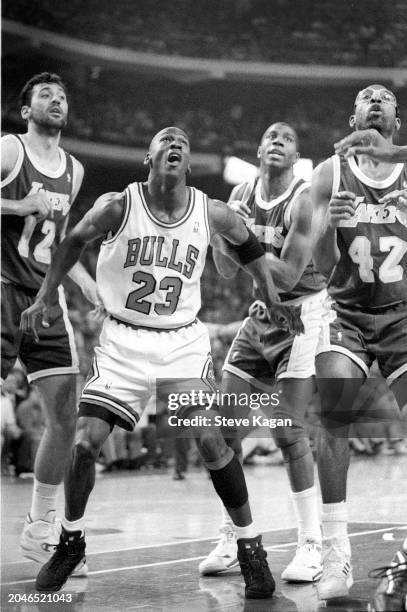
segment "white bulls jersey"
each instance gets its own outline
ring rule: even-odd
[[[181,219],[173,223],[166,223],[156,218],[149,209],[144,196],[142,183],[132,183],[125,189],[125,210],[122,223],[117,233],[103,242],[99,255],[96,274],[98,290],[107,312],[120,320],[139,326],[160,329],[173,329],[187,325],[194,320],[201,306],[200,281],[205,262],[207,248],[210,240],[208,217],[208,198],[204,193],[188,186],[189,198],[187,210]]]

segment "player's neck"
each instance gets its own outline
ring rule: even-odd
[[[390,162],[378,161],[371,158],[365,155],[356,155],[356,161],[359,168],[367,177],[378,180],[382,180],[388,177],[392,172],[396,164]]]
[[[147,184],[143,184],[144,193],[147,205],[153,214],[164,221],[171,222],[175,221],[182,217],[188,207],[189,197],[189,192],[184,181],[182,182],[170,185],[158,178],[150,175]]]
[[[271,171],[271,169],[266,169],[261,171],[260,175],[261,195],[262,199],[266,201],[270,201],[282,195],[288,188],[292,182],[294,177],[292,169],[276,174]]]
[[[60,130],[54,134],[51,134],[30,123],[26,133],[23,137],[26,144],[34,155],[43,162],[48,163],[59,161],[60,156],[59,153],[59,144],[61,135]]]

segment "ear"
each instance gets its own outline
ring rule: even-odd
[[[189,175],[192,173],[192,170],[190,165],[188,165],[187,169],[186,174]]]
[[[354,128],[356,123],[356,119],[355,115],[351,115],[349,118],[349,124],[351,128]]]
[[[259,146],[257,152],[257,159],[260,159],[261,155],[261,146]]]
[[[300,158],[300,152],[296,152],[295,159],[295,161],[298,161]]]
[[[399,131],[399,130],[401,126],[401,119],[398,117],[396,117],[395,126],[395,131]]]
[[[23,107],[22,105],[21,112],[20,110],[22,118],[26,121],[28,120],[30,112],[30,107],[26,105],[24,105]]]
[[[144,165],[149,165],[150,167],[152,166],[152,162],[151,155],[150,153],[147,153],[144,159]]]

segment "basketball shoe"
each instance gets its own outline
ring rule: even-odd
[[[380,582],[368,608],[369,612],[403,612],[407,611],[407,546],[404,546],[393,558],[389,566],[375,569],[370,572],[369,576],[373,578],[381,578]]]
[[[267,561],[267,554],[262,545],[261,537],[260,535],[253,538],[243,538],[237,540],[238,550],[238,560],[245,583],[245,597],[248,599],[264,599],[272,596],[275,589],[275,582],[269,568]]]
[[[303,544],[299,544],[293,559],[282,573],[282,579],[288,582],[315,582],[322,576],[322,569],[321,546],[317,543],[311,540],[306,540]]]
[[[353,583],[352,569],[350,562],[350,555],[344,550],[344,546],[341,546],[341,540],[333,537],[324,548],[323,559],[322,563],[323,567],[322,575],[317,586],[319,599],[323,600],[327,600],[341,597],[345,597],[349,594],[349,590]]]
[[[38,563],[43,564],[47,562],[55,551],[60,539],[61,529],[61,521],[55,519],[51,522],[40,520],[33,521],[28,513],[20,540],[20,547],[23,556]],[[81,577],[86,577],[88,573],[88,567],[84,556],[79,562],[74,572],[74,576]]]
[[[226,525],[220,529],[221,534],[221,538],[216,546],[204,560],[199,564],[199,571],[201,575],[211,575],[223,572],[237,566],[238,564],[236,535],[232,526]]]
[[[84,559],[86,546],[84,536],[81,535],[81,531],[68,532],[62,527],[61,535],[55,551],[51,557],[39,572],[36,581],[36,589],[41,592],[50,592],[60,590],[78,565]]]

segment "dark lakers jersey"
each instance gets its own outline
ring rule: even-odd
[[[248,227],[252,230],[267,253],[272,253],[275,257],[280,257],[290,225],[291,208],[297,196],[310,186],[308,182],[296,178],[282,195],[268,203],[262,199],[259,179],[241,186],[243,199],[252,212],[246,222]],[[325,279],[315,268],[312,261],[310,261],[296,286],[289,292],[280,294],[281,301],[288,301],[299,298],[321,291],[326,285]],[[256,299],[262,299],[255,286],[254,292]]]
[[[17,163],[13,171],[1,184],[1,194],[4,199],[19,200],[30,194],[44,191],[52,205],[53,215],[37,223],[36,218],[32,215],[22,217],[15,215],[3,215],[1,231],[1,273],[3,278],[31,290],[38,290],[41,284],[51,260],[51,254],[54,247],[59,241],[62,227],[71,207],[73,183],[73,158],[59,148],[61,161],[60,166],[56,171],[41,169],[19,136],[8,135],[3,138],[17,138],[19,145],[19,153]]]
[[[394,204],[380,204],[379,199],[388,193],[407,187],[407,164],[396,164],[388,179],[380,181],[371,179],[362,173],[354,157],[347,160],[332,156],[334,173],[333,192],[346,190],[355,193],[357,197],[355,215],[350,219],[341,221],[337,231],[337,242],[340,253],[340,259],[333,272],[328,285],[328,291],[332,298],[346,306],[368,309],[381,308],[403,302],[407,302],[407,211]]]

